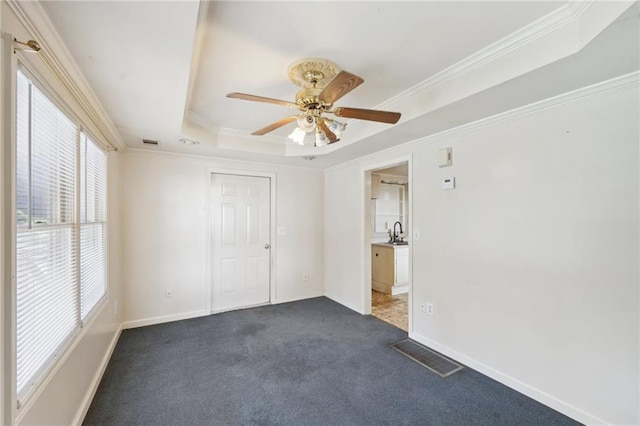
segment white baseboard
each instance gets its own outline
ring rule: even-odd
[[[341,299],[341,298],[335,296],[327,293],[323,294],[328,298],[352,310],[358,313],[363,315],[365,314],[360,307],[354,305]]]
[[[120,336],[122,329],[121,325],[116,331],[106,351],[87,392],[80,406],[72,423],[72,425],[81,425],[86,415],[107,367]]]
[[[455,360],[537,401],[567,416],[584,424],[591,425],[602,425],[611,424],[578,408],[573,406],[523,382],[456,351],[438,343],[416,332],[412,332],[408,334],[410,338]]]
[[[324,296],[324,292],[320,291],[321,292],[315,292],[302,296],[298,296],[289,298],[279,299],[273,302],[271,303],[275,305],[278,304],[287,303],[296,301],[320,297]]]
[[[123,322],[122,327],[124,329],[128,329],[152,325],[181,320],[210,315],[210,312],[206,310],[199,310],[197,311],[193,311],[176,314],[167,315]]]

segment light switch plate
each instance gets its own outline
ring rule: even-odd
[[[286,227],[284,226],[278,226],[277,229],[277,235],[280,236],[285,236],[287,232]]]

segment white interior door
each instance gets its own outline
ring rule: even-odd
[[[270,178],[220,174],[213,174],[212,181],[212,239],[212,311],[230,310],[270,302]]]

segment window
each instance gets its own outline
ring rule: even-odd
[[[82,323],[106,295],[105,199],[106,175],[106,154],[81,131],[79,127],[46,96],[22,71],[17,74],[16,219],[16,307],[17,389],[19,400],[23,400],[80,328]]]

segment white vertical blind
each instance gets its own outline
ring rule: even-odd
[[[16,217],[17,230],[16,241],[16,367],[18,400],[22,401],[32,390],[86,318],[106,294],[105,201],[106,173],[106,154],[80,131],[78,126],[71,120],[38,89],[25,74],[19,71],[17,76]]]

